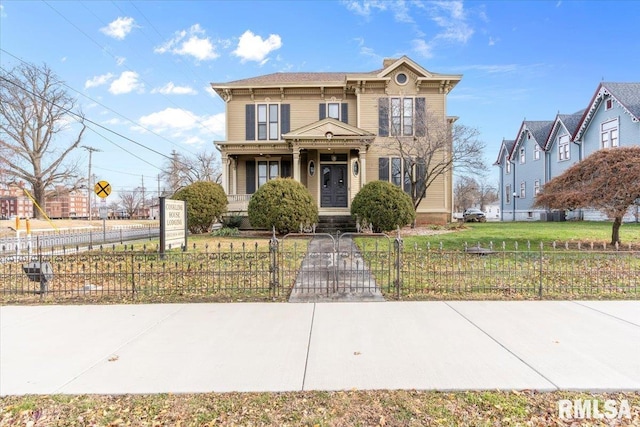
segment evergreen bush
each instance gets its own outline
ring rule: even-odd
[[[415,218],[415,213],[411,197],[407,194],[403,192],[401,188],[385,181],[372,181],[362,187],[353,200],[351,207],[351,214],[354,215],[363,226],[370,225],[374,232],[388,232],[412,223]]]
[[[276,231],[282,234],[299,231],[300,225],[307,226],[318,222],[318,208],[307,188],[300,183],[290,178],[278,178],[269,181],[260,187],[250,199],[248,207],[248,215],[251,226],[255,228],[265,228],[271,230],[274,226]]]
[[[208,232],[215,221],[221,218],[227,209],[227,197],[221,185],[212,182],[204,181],[199,181],[185,187],[174,194],[173,199],[182,200],[187,201],[187,227],[190,233],[197,234]]]

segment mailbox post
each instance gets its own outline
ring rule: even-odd
[[[48,262],[30,262],[30,263],[23,265],[23,270],[27,276],[30,281],[36,282],[40,282],[40,289],[38,293],[42,295],[48,291],[48,283],[53,277],[53,270],[51,264]]]

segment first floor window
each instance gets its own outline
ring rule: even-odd
[[[505,188],[505,202],[506,204],[510,204],[511,202],[511,185],[506,185]]]
[[[520,198],[526,198],[526,184],[523,180],[520,185]]]
[[[279,177],[279,161],[257,161],[258,171],[258,188],[264,184],[268,181],[275,178]]]
[[[534,185],[534,195],[538,195],[540,192],[540,180],[535,180]]]
[[[381,180],[390,182],[395,185],[402,188],[405,192],[410,193],[412,185],[412,161],[398,157],[381,157],[379,160],[379,174],[378,178]],[[422,183],[421,174],[423,167],[416,163],[416,180],[417,191],[419,191],[420,183]]]

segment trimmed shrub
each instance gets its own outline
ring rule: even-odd
[[[208,232],[214,222],[220,218],[227,208],[227,198],[222,186],[216,183],[205,181],[198,181],[180,190],[174,194],[173,199],[182,200],[187,201],[187,227],[190,233],[197,234]]]
[[[301,183],[289,178],[278,178],[269,181],[260,187],[250,199],[248,207],[248,215],[251,226],[257,228],[275,229],[282,234],[299,231],[300,225],[308,226],[318,221],[318,209],[309,191]]]
[[[361,224],[366,225],[371,225],[374,232],[388,232],[412,223],[415,218],[415,212],[412,201],[409,195],[403,192],[401,188],[385,181],[372,181],[362,187],[353,200],[351,207],[351,214],[357,217]]]

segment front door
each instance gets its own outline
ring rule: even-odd
[[[347,164],[321,164],[321,207],[348,207],[347,176]]]

